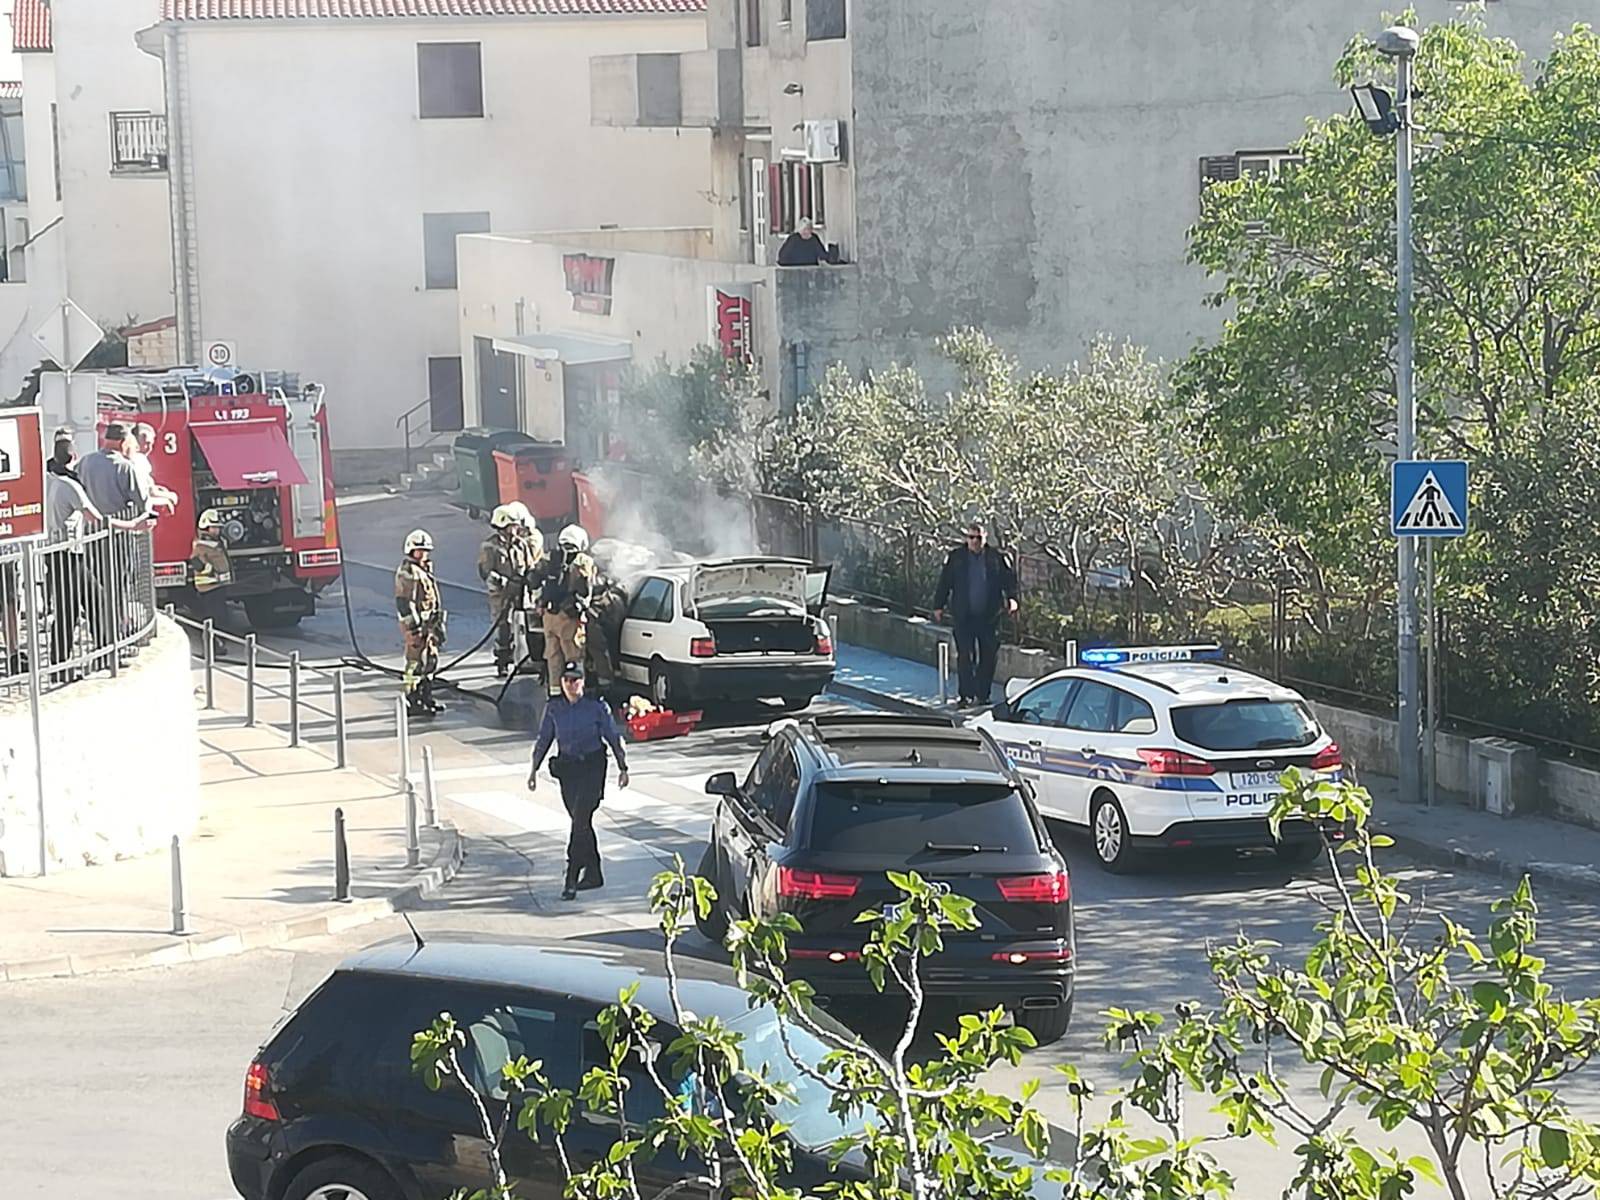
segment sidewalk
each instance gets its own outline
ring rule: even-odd
[[[453,829],[422,830],[421,868],[406,868],[404,800],[391,781],[354,769],[337,771],[326,756],[308,748],[290,748],[281,734],[267,727],[246,728],[225,712],[201,714],[201,816],[199,826],[182,844],[187,936],[172,935],[170,855],[162,853],[34,878],[0,879],[0,980],[82,974],[205,959],[354,927],[388,915],[432,893],[453,877],[461,862],[462,842]],[[333,902],[333,817],[335,806],[344,810],[351,871],[351,902]]]
[[[1447,868],[1465,868],[1514,881],[1527,874],[1537,886],[1600,894],[1600,832],[1539,816],[1521,816],[1509,819],[1455,805],[1426,808],[1397,801],[1397,782],[1388,776],[1363,775],[1362,782],[1375,798],[1376,826],[1395,840],[1395,849],[1414,860]],[[837,670],[833,690],[843,696],[906,712],[955,711],[937,705],[938,677],[935,667],[854,646],[836,643]]]

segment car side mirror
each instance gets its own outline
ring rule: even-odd
[[[738,795],[738,786],[736,777],[733,772],[726,771],[713,774],[706,781],[705,788],[706,794],[730,797]]]
[[[1013,718],[1009,703],[1003,701],[993,705],[990,711],[990,715],[993,720],[1000,721],[1009,721]]]
[[[1014,701],[1036,681],[1030,677],[1017,676],[1007,680],[1004,689],[1006,701]]]

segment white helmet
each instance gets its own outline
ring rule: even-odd
[[[514,511],[514,504],[503,504],[494,509],[490,518],[490,523],[493,529],[504,529],[520,522],[520,516]]]
[[[578,551],[587,551],[589,544],[588,535],[582,526],[574,523],[563,528],[558,535],[558,545],[568,549]]]
[[[535,519],[525,503],[519,500],[513,500],[504,506],[511,514],[514,520],[529,529],[537,528]]]
[[[434,543],[432,537],[426,530],[417,529],[410,532],[406,537],[404,543],[404,552],[408,556],[418,549],[425,550],[431,553],[434,548]]]
[[[210,508],[201,513],[197,521],[197,528],[203,530],[221,527],[224,523],[223,514],[215,508]]]

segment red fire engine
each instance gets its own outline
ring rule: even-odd
[[[321,384],[303,385],[291,374],[179,368],[169,371],[111,371],[97,376],[100,427],[112,420],[150,424],[157,434],[149,455],[155,481],[177,495],[176,511],[162,515],[153,532],[156,585],[180,606],[190,589],[190,557],[199,514],[213,508],[222,515],[222,538],[234,570],[226,596],[241,603],[255,628],[289,627],[314,611],[314,596],[341,574],[330,444]]]

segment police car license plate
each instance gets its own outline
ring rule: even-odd
[[[1232,787],[1242,790],[1278,789],[1282,773],[1276,770],[1268,771],[1235,772],[1231,774]]]

